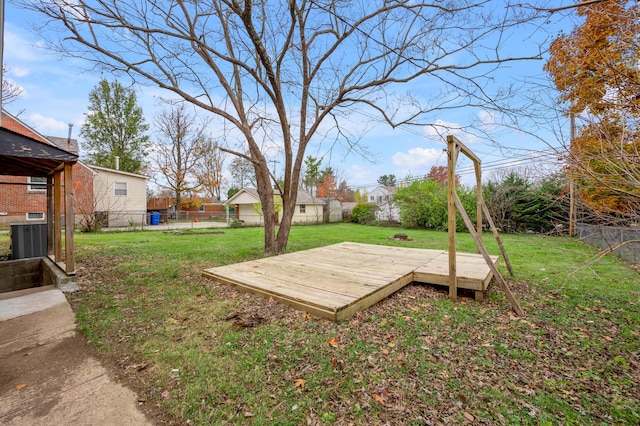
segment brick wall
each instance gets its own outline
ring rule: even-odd
[[[45,213],[44,219],[38,220],[34,220],[35,222],[46,221],[46,191],[32,191],[28,185],[18,185],[2,184],[0,187],[0,226],[8,226],[12,223],[23,223],[28,222],[27,217],[27,213]],[[80,163],[76,163],[73,167],[74,207],[74,212],[79,215],[83,212],[92,211],[93,201],[93,172]],[[5,182],[28,183],[29,177],[6,176],[1,176],[0,181]],[[80,220],[77,216],[75,220]]]

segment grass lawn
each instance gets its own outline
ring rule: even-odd
[[[504,235],[504,243],[517,275],[508,282],[527,315],[524,319],[512,315],[505,295],[494,285],[483,303],[464,297],[455,303],[450,302],[445,289],[413,284],[343,323],[335,324],[253,295],[243,294],[200,277],[204,268],[259,258],[262,252],[262,228],[239,228],[217,233],[130,232],[76,235],[80,292],[69,296],[81,330],[122,380],[139,393],[144,408],[160,423],[185,424],[494,424],[638,424],[640,420],[640,278],[637,272],[611,257],[592,263],[595,251],[572,239],[526,235]],[[403,229],[414,241],[406,242],[386,240],[399,229],[343,224],[292,228],[289,248],[290,252],[346,241],[425,248],[446,249],[447,233]],[[251,315],[257,325],[241,328],[230,318],[236,313]],[[459,251],[476,251],[468,234],[459,234]],[[490,234],[485,237],[490,254],[500,254]],[[0,235],[0,244],[9,239]]]

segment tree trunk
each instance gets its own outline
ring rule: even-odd
[[[297,195],[297,189],[293,189],[288,193],[282,195],[282,212],[283,212],[281,221],[277,236],[277,245],[278,253],[281,254],[286,253],[286,251],[293,215],[295,211]]]
[[[274,202],[274,193],[272,188],[266,161],[263,157],[262,161],[254,164],[256,174],[257,188],[261,203],[264,220],[264,256],[271,256],[279,254],[276,238],[275,230],[276,226],[276,216]]]
[[[176,191],[176,204],[175,208],[176,216],[176,222],[177,220],[178,222],[181,209],[181,199],[182,199],[180,191]],[[167,217],[167,222],[169,219],[169,217]]]

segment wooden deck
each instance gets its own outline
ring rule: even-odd
[[[347,320],[358,311],[372,305],[414,281],[448,286],[448,251],[395,247],[344,242],[338,244],[251,261],[207,269],[203,272],[203,276],[220,283],[231,285],[241,290],[269,297],[305,312],[335,321]],[[458,287],[483,292],[492,278],[492,272],[481,255],[458,253]],[[499,261],[496,255],[494,262]]]

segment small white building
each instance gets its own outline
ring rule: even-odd
[[[399,215],[400,213],[398,207],[393,202],[393,197],[397,191],[397,187],[387,186],[379,186],[368,193],[368,202],[379,206],[379,209],[375,212],[377,220],[382,221],[390,221],[395,222],[399,221]]]
[[[147,209],[147,181],[148,177],[141,175],[93,165],[87,165],[95,173],[93,182],[94,196],[94,209],[96,216],[102,219],[108,227],[115,227],[140,226],[145,224]]]
[[[235,218],[248,225],[262,225],[264,222],[260,200],[257,189],[249,188],[243,188],[222,204],[228,206],[235,206]],[[323,223],[323,210],[325,202],[299,189],[292,223],[296,224]],[[281,203],[279,194],[275,193],[274,194],[276,204]]]

